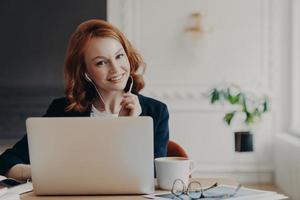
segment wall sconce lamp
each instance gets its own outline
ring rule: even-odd
[[[200,39],[202,34],[205,32],[201,24],[202,16],[203,15],[199,12],[194,12],[190,14],[188,23],[189,23],[188,27],[184,29],[184,31],[186,35],[194,40],[198,40]]]

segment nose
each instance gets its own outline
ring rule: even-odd
[[[110,64],[110,68],[109,72],[111,73],[115,73],[119,71],[120,69],[120,68],[119,64],[115,61],[111,61]]]

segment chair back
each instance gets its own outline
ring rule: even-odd
[[[170,157],[183,157],[188,158],[188,156],[184,149],[180,145],[175,142],[171,140],[169,140],[167,148],[167,156]]]

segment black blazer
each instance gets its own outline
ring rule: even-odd
[[[167,145],[169,137],[169,130],[168,123],[169,115],[167,107],[165,104],[154,99],[138,94],[139,101],[142,109],[140,116],[150,116],[153,118],[154,126],[154,157],[161,157],[166,156],[167,152]],[[0,157],[0,174],[3,175],[13,166],[20,163],[26,164],[30,164],[29,157],[28,145],[27,138],[26,134],[22,139],[15,144],[11,149],[7,149]],[[90,117],[90,108],[85,112],[78,112],[74,111],[66,112],[65,108],[67,105],[67,99],[63,97],[64,98],[55,99],[50,105],[44,117]]]

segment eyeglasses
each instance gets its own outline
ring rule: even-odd
[[[215,195],[205,194],[205,192],[209,190],[218,186],[218,183],[216,183],[211,186],[207,188],[203,189],[199,181],[193,181],[188,184],[187,188],[186,189],[186,184],[180,179],[176,179],[173,183],[172,189],[171,192],[174,196],[180,199],[183,199],[181,198],[184,194],[185,195],[194,200],[196,199],[209,198],[218,198],[223,199],[232,197],[236,195],[241,187],[241,184],[239,184],[235,190],[231,193],[219,194]]]

